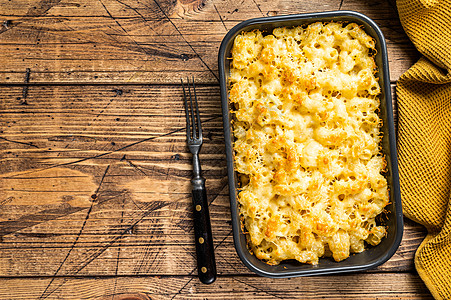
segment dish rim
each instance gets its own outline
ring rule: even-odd
[[[330,11],[325,12],[285,15],[250,19],[242,22],[233,27],[224,37],[219,50],[218,61],[224,135],[226,150],[227,169],[232,220],[232,226],[235,249],[242,262],[251,270],[259,275],[272,278],[283,278],[301,276],[361,271],[374,268],[384,263],[392,257],[401,243],[403,232],[403,220],[396,146],[396,137],[394,127],[392,100],[390,85],[388,59],[385,39],[382,32],[375,22],[363,14],[353,11]],[[240,239],[241,234],[245,237],[241,230],[241,222],[238,210],[238,202],[236,196],[236,185],[231,132],[231,125],[229,115],[229,106],[227,77],[225,73],[227,60],[227,48],[238,33],[253,25],[262,25],[280,22],[299,21],[299,25],[319,21],[314,19],[326,19],[333,21],[338,18],[349,18],[348,22],[355,22],[356,20],[373,29],[377,37],[377,42],[380,43],[382,62],[378,67],[379,76],[383,77],[384,95],[380,97],[381,103],[385,100],[385,113],[388,130],[388,143],[392,185],[390,189],[393,194],[395,212],[393,214],[396,226],[395,235],[392,245],[380,258],[373,262],[359,265],[351,265],[333,268],[319,268],[320,263],[312,268],[295,271],[279,272],[265,270],[254,265],[246,256],[245,251],[249,251],[247,247],[243,249]],[[370,34],[374,39],[376,37]]]

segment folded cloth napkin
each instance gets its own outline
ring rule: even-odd
[[[398,139],[400,179],[404,213],[409,218],[425,226],[428,231],[428,235],[418,248],[415,257],[415,266],[420,276],[436,299],[451,299],[451,132],[451,0],[396,0],[401,22],[408,36],[423,57],[405,73],[400,78],[397,84],[397,95],[399,116]]]

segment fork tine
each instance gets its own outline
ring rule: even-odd
[[[197,120],[198,138],[201,139],[202,139],[202,130],[200,116],[198,105],[197,97],[196,92],[194,80],[194,77],[192,77],[193,88],[195,101],[196,114]]]
[[[189,112],[188,106],[189,104],[188,102],[186,93],[184,84],[182,79],[181,78],[181,82],[183,90],[185,108],[186,126],[186,133],[188,141],[190,139],[191,139],[190,125]],[[188,83],[189,85],[189,82]]]
[[[191,114],[192,120],[192,126],[193,132],[192,136],[194,140],[195,139],[197,138],[196,134],[197,132],[194,112],[193,109],[193,102],[192,98],[190,85],[189,80],[189,78],[187,78],[188,84],[188,89],[190,101]],[[194,85],[194,80],[193,83]]]

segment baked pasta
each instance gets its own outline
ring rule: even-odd
[[[274,29],[272,34],[264,35],[258,30],[240,33],[234,40],[230,70],[229,95],[233,119],[232,124],[234,139],[234,162],[239,180],[238,198],[243,227],[247,234],[249,247],[256,257],[272,265],[291,258],[303,263],[317,264],[320,257],[331,257],[336,261],[343,261],[351,254],[365,251],[366,244],[377,245],[386,233],[385,227],[377,224],[375,219],[389,202],[387,182],[384,176],[386,164],[381,148],[381,121],[378,115],[380,89],[374,60],[375,42],[357,23],[318,23],[292,28],[282,27]]]

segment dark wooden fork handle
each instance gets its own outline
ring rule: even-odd
[[[216,279],[216,269],[213,242],[208,205],[205,184],[205,180],[193,179],[193,186],[192,195],[194,210],[194,228],[196,248],[198,272],[198,275],[201,282],[207,284],[213,283]]]

